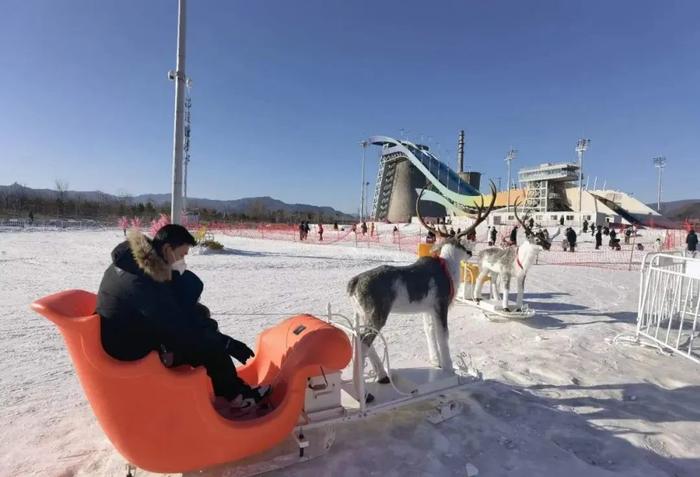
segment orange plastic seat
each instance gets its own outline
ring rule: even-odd
[[[471,284],[475,284],[480,272],[479,265],[462,260],[460,263],[460,281],[466,283]],[[491,282],[490,276],[487,275],[484,282]]]
[[[256,356],[237,371],[241,377],[252,386],[273,384],[272,409],[267,415],[244,421],[226,420],[214,410],[212,386],[204,368],[184,366],[172,369],[165,368],[155,352],[138,361],[124,362],[113,359],[102,348],[100,336],[100,317],[95,314],[96,295],[82,290],[69,290],[42,298],[31,305],[33,309],[57,325],[62,334],[85,394],[103,430],[115,447],[130,463],[148,471],[165,473],[191,471],[238,460],[273,447],[289,435],[298,421],[303,407],[308,377],[335,371],[343,369],[351,359],[352,349],[345,333],[329,324],[309,315],[294,316],[261,333],[257,339]]]

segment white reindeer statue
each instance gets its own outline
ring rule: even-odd
[[[450,372],[453,368],[448,343],[449,338],[447,319],[448,309],[455,295],[455,284],[459,283],[461,261],[472,255],[461,240],[469,234],[486,218],[493,208],[497,194],[495,186],[491,181],[491,202],[484,212],[484,197],[476,208],[476,219],[472,225],[453,238],[438,229],[428,226],[424,221],[417,208],[425,188],[419,194],[416,204],[416,211],[421,224],[443,240],[432,248],[437,257],[422,257],[412,264],[404,267],[383,265],[357,275],[349,281],[347,289],[360,322],[368,328],[360,335],[363,346],[363,356],[368,356],[376,373],[379,383],[387,384],[391,381],[376,351],[372,346],[377,334],[385,325],[390,313],[403,314],[424,313],[424,329],[428,343],[430,363]]]
[[[524,284],[527,272],[536,259],[541,250],[550,250],[552,241],[559,233],[559,231],[550,238],[545,228],[534,233],[517,214],[518,200],[515,201],[514,208],[515,216],[526,234],[526,240],[521,246],[511,246],[504,249],[494,247],[481,251],[478,255],[478,260],[480,264],[480,272],[473,291],[473,300],[478,303],[481,299],[481,292],[483,284],[487,276],[491,276],[491,283],[500,285],[502,294],[502,308],[504,312],[510,312],[508,301],[511,278],[515,278],[517,285],[517,293],[516,312],[522,311],[523,305]]]

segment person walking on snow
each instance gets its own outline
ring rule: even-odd
[[[516,224],[511,231],[509,238],[510,240],[510,244],[513,245],[517,245],[517,239],[518,227]]]
[[[323,241],[323,233],[324,231],[323,226],[319,221],[318,228],[319,241]]]
[[[570,252],[574,252],[575,251],[576,241],[577,237],[575,232],[572,227],[568,227],[566,231],[566,238],[568,242],[568,248]]]
[[[243,343],[219,332],[216,322],[210,319],[207,307],[198,303],[204,285],[195,274],[187,272],[184,260],[191,246],[197,244],[194,238],[182,225],[168,224],[160,229],[152,240],[138,231],[130,232],[126,241],[116,246],[112,252],[112,263],[105,272],[98,290],[96,312],[100,317],[101,337],[103,349],[115,359],[123,361],[140,360],[153,351],[159,352],[163,364],[168,367],[186,364],[195,367],[204,366],[213,384],[213,390],[216,397],[215,406],[224,417],[237,417],[253,410],[272,391],[269,386],[251,387],[237,376],[231,356],[243,364],[255,354]]]
[[[494,246],[496,243],[497,235],[497,231],[495,225],[491,228],[490,233],[489,242],[489,246]]]
[[[695,257],[697,249],[698,238],[694,229],[690,228],[686,238],[687,250],[691,256]]]
[[[595,249],[598,250],[602,245],[602,226],[599,225],[595,234]]]
[[[661,252],[662,248],[662,246],[661,239],[657,237],[655,241],[653,246],[653,250],[656,252]]]

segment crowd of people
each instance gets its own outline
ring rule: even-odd
[[[618,238],[618,233],[615,228],[609,226],[597,225],[584,221],[580,233],[590,233],[594,240],[595,250],[599,250],[603,245],[603,237],[607,237],[607,244],[610,249],[616,251],[622,250],[621,241],[628,245],[633,245],[636,250],[645,250],[642,243],[631,244],[631,238],[637,236],[637,226],[626,226],[621,232],[623,239]],[[573,227],[567,226],[564,231],[564,236],[561,243],[563,251],[575,252],[577,245],[578,235]],[[686,236],[687,252],[694,257],[697,252],[698,237],[694,229],[690,228]],[[518,237],[519,227],[516,223],[510,230],[507,236],[503,233],[500,245],[507,246],[518,244]],[[490,247],[498,245],[498,230],[496,226],[489,226],[486,234],[487,242]],[[662,251],[663,245],[661,238],[656,238],[652,246],[655,252]],[[531,217],[528,224],[533,230],[540,228],[540,224],[535,224]],[[434,236],[429,232],[427,241],[434,240]]]

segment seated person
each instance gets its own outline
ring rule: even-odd
[[[161,228],[152,240],[135,230],[128,234],[128,240],[118,245],[112,252],[112,263],[105,272],[98,293],[96,312],[100,315],[102,344],[106,352],[116,359],[128,361],[141,359],[152,351],[158,351],[165,366],[184,364],[205,367],[212,382],[218,409],[224,414],[231,417],[251,411],[272,389],[268,386],[251,388],[237,376],[231,356],[244,363],[255,354],[246,345],[219,332],[217,323],[209,317],[208,309],[197,302],[204,286],[196,275],[184,271],[184,257],[196,240],[183,226],[171,224]]]

